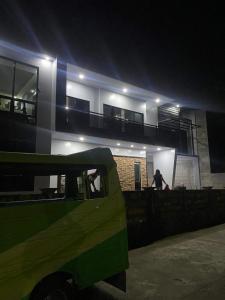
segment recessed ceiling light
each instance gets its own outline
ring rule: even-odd
[[[81,141],[84,141],[84,137],[79,137],[80,142]]]
[[[146,149],[146,146],[143,146],[143,149]]]
[[[117,143],[117,146],[120,146],[120,143]]]
[[[159,147],[157,147],[157,151],[160,151],[162,149]]]
[[[80,79],[84,79],[84,74],[80,73],[79,76]]]
[[[69,110],[69,107],[67,106],[64,108],[67,110]]]
[[[158,98],[154,101],[157,103],[161,102],[160,101],[160,98]]]
[[[129,146],[132,148],[135,146],[133,144]]]
[[[175,106],[178,108],[181,106],[178,104]]]
[[[127,93],[128,89],[127,91],[127,88],[123,88],[123,92],[126,93]]]
[[[71,146],[71,143],[70,142],[66,142],[65,145],[67,147]]]

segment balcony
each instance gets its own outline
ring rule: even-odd
[[[168,127],[161,126],[159,127],[144,123],[133,122],[123,119],[114,117],[113,119],[97,113],[91,112],[88,113],[71,109],[67,110],[64,108],[57,108],[56,117],[56,130],[69,133],[83,134],[92,136],[130,141],[147,144],[169,147],[173,148],[177,148],[180,153],[187,153],[187,132],[174,126]]]

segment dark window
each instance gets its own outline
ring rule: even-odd
[[[0,111],[9,111],[21,114],[26,116],[28,120],[32,123],[36,123],[36,106],[38,90],[38,68],[36,67],[14,61],[1,57],[0,58]]]
[[[125,109],[123,109],[105,104],[104,104],[103,108],[104,112],[104,116],[112,118],[119,118],[132,122],[139,123],[143,124],[144,120],[143,115],[144,114],[140,113]]]
[[[67,99],[67,106],[71,109],[73,109],[77,111],[84,112],[88,113],[90,110],[90,105],[89,101],[68,96]]]
[[[135,190],[141,190],[141,163],[139,162],[135,162],[134,165],[134,170],[135,186]]]

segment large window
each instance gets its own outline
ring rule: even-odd
[[[1,57],[0,58],[0,111],[7,111],[15,113],[22,114],[32,123],[36,123],[36,108],[38,89],[38,68],[36,67],[14,61]]]
[[[143,124],[143,113],[140,113],[129,110],[116,107],[105,104],[104,105],[103,109],[104,111],[104,116],[111,118],[118,118],[123,120],[141,124]]]

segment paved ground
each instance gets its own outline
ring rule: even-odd
[[[220,300],[225,299],[225,224],[222,225],[190,233],[180,235],[164,239],[146,247],[130,251],[129,255],[130,259],[130,267],[127,273],[127,293],[125,294],[103,283],[99,283],[95,287],[83,292],[82,299],[103,300],[113,300],[117,299],[122,300],[156,300],[160,299],[171,300],[179,299],[190,300]]]

